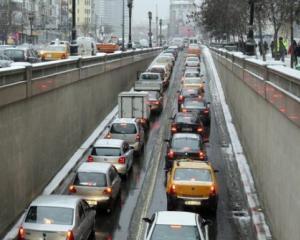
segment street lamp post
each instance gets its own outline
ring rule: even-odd
[[[255,55],[255,51],[256,43],[254,39],[254,33],[253,29],[254,19],[254,4],[255,0],[249,0],[250,10],[250,17],[249,26],[249,30],[246,43],[246,47],[245,51],[246,55],[253,56]]]
[[[160,42],[160,46],[162,46],[162,19],[159,20],[160,32],[159,36]]]
[[[149,34],[148,32],[149,40],[149,47],[152,48],[152,33],[151,26],[152,16],[152,12],[150,11],[148,12],[149,22]]]
[[[125,51],[125,0],[122,0],[122,49],[120,50]]]
[[[78,53],[78,46],[76,42],[77,35],[76,28],[76,0],[72,0],[72,29],[71,40],[71,44],[70,49],[71,55],[77,55]]]
[[[32,12],[30,12],[28,16],[29,21],[30,25],[30,42],[32,45],[33,41],[33,27],[34,13]]]
[[[133,4],[133,0],[127,0],[127,4],[129,12],[129,34],[128,45],[128,49],[131,49],[132,47],[132,30],[131,32],[132,28],[132,12]]]

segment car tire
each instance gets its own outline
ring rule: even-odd
[[[167,210],[170,211],[176,210],[175,204],[174,201],[173,201],[168,198],[167,201]]]

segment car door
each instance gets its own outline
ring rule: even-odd
[[[86,240],[88,237],[88,217],[87,219],[86,214],[82,205],[81,200],[78,204],[77,209],[78,207],[78,239],[81,240]]]
[[[122,146],[122,150],[126,159],[127,169],[128,172],[130,168],[131,168],[133,160],[133,150],[131,149],[130,148],[129,144],[126,142],[124,142]]]
[[[95,228],[95,210],[91,208],[85,200],[82,200],[81,202],[84,212],[86,220],[86,238],[87,240],[91,233]]]
[[[114,200],[118,195],[121,187],[121,178],[120,178],[118,173],[116,169],[112,166],[109,172],[109,176],[111,183],[112,191]]]

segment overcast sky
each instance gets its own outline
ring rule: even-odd
[[[165,18],[169,17],[169,8],[170,0],[133,0],[134,7],[133,12],[133,21],[135,24],[147,22],[148,20],[148,16],[147,14],[149,10],[153,12],[153,19],[155,19],[156,15],[156,3],[157,5],[159,18]]]

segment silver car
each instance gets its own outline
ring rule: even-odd
[[[157,239],[170,240],[182,240],[186,239],[205,240],[209,240],[208,231],[208,225],[211,223],[202,219],[200,215],[193,213],[189,212],[171,211],[161,211],[156,213],[150,218],[143,218],[147,225],[146,232],[143,240],[153,240]]]
[[[72,183],[69,188],[70,194],[79,196],[86,200],[89,205],[93,207],[101,207],[105,208],[109,213],[113,207],[115,202],[119,195],[121,187],[121,179],[118,174],[114,166],[108,163],[83,163],[78,169]]]
[[[94,228],[96,212],[87,204],[87,202],[76,196],[56,195],[41,195],[31,203],[19,230],[18,240],[23,240],[67,240],[78,240],[95,239],[95,232]]]
[[[198,57],[187,57],[185,62],[185,66],[188,67],[200,67],[200,61]]]
[[[98,139],[92,148],[91,154],[89,156],[87,160],[89,162],[100,162],[109,163],[113,164],[116,169],[119,173],[123,175],[127,174],[130,170],[132,166],[133,162],[133,155],[134,151],[132,146],[131,148],[128,143],[126,141],[119,139]]]
[[[145,141],[145,137],[144,130],[141,124],[138,123],[136,119],[126,118],[116,118],[112,123],[110,127],[109,125],[109,131],[106,137],[106,138],[113,139],[120,139],[124,140],[129,143],[130,146],[133,147],[134,151],[140,153],[142,148],[143,148]]]

